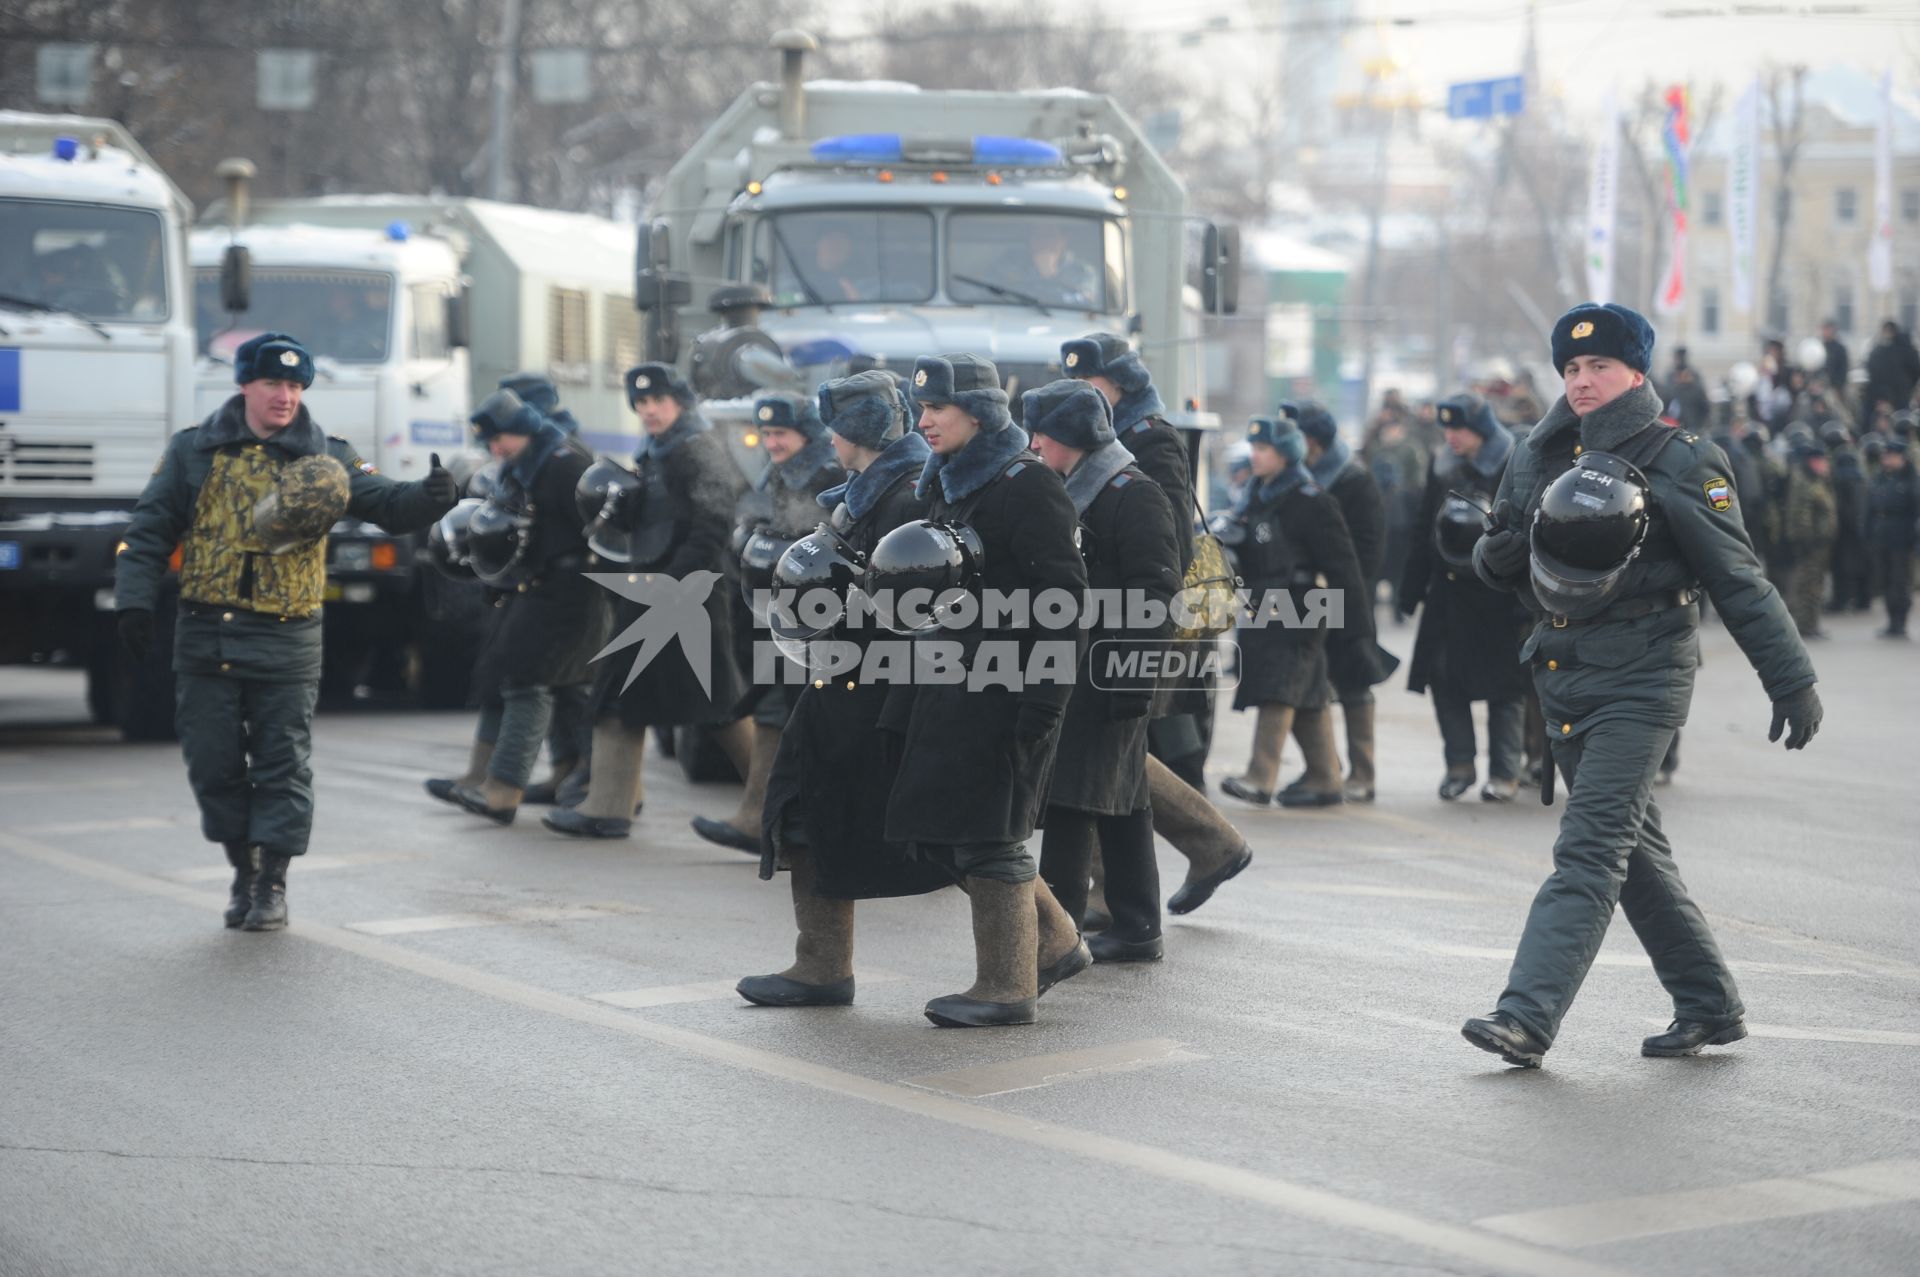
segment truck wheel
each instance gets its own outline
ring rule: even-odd
[[[691,725],[683,725],[674,729],[675,741],[675,756],[686,778],[692,782],[738,782],[742,780],[724,749],[719,746],[707,728]]]
[[[155,608],[155,634],[153,647],[144,661],[136,661],[116,643],[111,650],[114,672],[113,708],[123,739],[130,742],[164,741],[178,739],[174,721],[175,703],[175,680],[171,664],[178,596],[169,591],[161,596]]]

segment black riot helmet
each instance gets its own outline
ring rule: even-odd
[[[513,588],[531,579],[525,559],[532,539],[532,520],[530,516],[490,498],[476,510],[469,521],[467,537],[472,567],[481,580],[497,588]]]
[[[1647,478],[1629,462],[1611,453],[1588,451],[1545,490],[1530,529],[1530,577],[1536,597],[1549,615],[1584,620],[1601,612],[1618,593],[1626,568],[1641,552],[1651,520]]]
[[[925,633],[938,627],[954,605],[955,596],[965,594],[984,568],[984,548],[976,531],[964,524],[918,520],[892,529],[876,544],[868,564],[867,590],[880,602],[884,625],[898,634]],[[926,591],[933,601],[930,605],[908,609],[905,596],[914,591]]]
[[[464,496],[483,500],[492,497],[501,491],[504,481],[504,460],[494,459],[476,468],[467,480],[464,489]]]
[[[632,528],[636,521],[639,480],[632,472],[613,460],[604,457],[598,459],[582,473],[575,490],[576,504],[590,550],[598,557],[616,563],[630,563],[632,556]]]
[[[774,588],[774,569],[795,539],[781,535],[765,524],[755,527],[740,548],[739,557],[741,572],[740,585],[757,627],[768,622],[764,604],[766,593]]]
[[[846,616],[850,595],[865,586],[869,568],[864,557],[844,536],[827,524],[820,524],[813,533],[789,543],[774,565],[770,577],[774,598],[766,620],[779,651],[798,663],[808,664],[808,645],[833,637]]]
[[[1473,572],[1473,549],[1485,530],[1486,512],[1467,495],[1450,489],[1438,506],[1432,531],[1432,542],[1435,552],[1448,567],[1456,572]]]
[[[465,581],[474,580],[476,575],[471,563],[468,539],[469,525],[473,516],[484,503],[481,499],[468,497],[459,501],[431,526],[428,536],[428,554],[435,567],[451,579]]]

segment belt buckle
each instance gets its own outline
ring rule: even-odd
[[[1568,617],[1561,615],[1555,615],[1551,617],[1551,624],[1554,629],[1563,629],[1567,627],[1568,623]]]

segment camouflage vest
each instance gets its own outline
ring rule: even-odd
[[[274,490],[277,472],[284,463],[262,444],[238,444],[221,448],[213,458],[211,468],[198,493],[191,524],[182,542],[181,597],[188,601],[284,616],[308,617],[320,610],[325,580],[326,538],[304,544],[282,554],[271,554],[252,526],[255,503]]]

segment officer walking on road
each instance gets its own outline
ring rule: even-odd
[[[345,514],[398,533],[424,528],[454,504],[456,485],[436,455],[424,480],[402,483],[374,474],[346,441],[325,435],[300,402],[315,373],[312,355],[292,336],[272,331],[250,340],[235,351],[236,394],[203,423],[175,434],[133,511],[116,568],[116,605],[122,640],[140,658],[154,643],[154,612],[171,553],[181,548],[179,617],[175,628],[176,722],[206,839],[223,844],[235,872],[225,925],[255,931],[286,926],[285,881],[289,860],[307,851],[312,824],[311,719],[320,680],[327,531]]]
[[[1520,654],[1530,664],[1546,720],[1550,750],[1570,789],[1554,852],[1555,870],[1536,895],[1497,1009],[1462,1026],[1466,1040],[1516,1066],[1538,1067],[1599,949],[1616,904],[1623,909],[1675,1004],[1670,1029],[1643,1041],[1643,1055],[1678,1056],[1745,1038],[1744,1009],[1725,960],[1678,873],[1651,794],[1655,774],[1688,710],[1699,656],[1697,590],[1702,585],[1774,702],[1769,738],[1797,750],[1813,739],[1822,714],[1809,655],[1746,537],[1724,455],[1711,442],[1661,422],[1662,405],[1646,381],[1655,334],[1642,315],[1618,305],[1585,304],[1560,317],[1552,331],[1551,350],[1567,392],[1516,447],[1499,488],[1490,529],[1475,547],[1475,567],[1488,586],[1520,592],[1540,618]]]
[[[1908,440],[1897,436],[1884,444],[1880,472],[1874,479],[1870,492],[1866,537],[1883,590],[1888,624],[1878,637],[1906,640],[1908,615],[1911,608],[1913,561],[1916,540],[1920,535],[1920,480],[1911,463]]]

